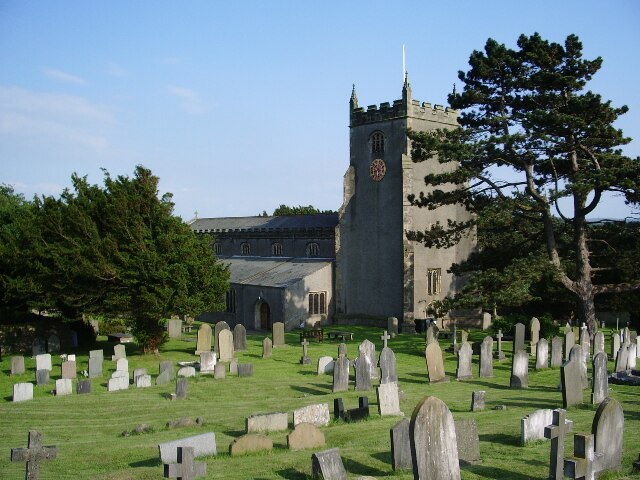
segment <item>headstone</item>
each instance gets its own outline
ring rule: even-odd
[[[214,371],[217,361],[215,353],[210,351],[200,353],[200,374],[209,374],[214,373]]]
[[[11,462],[26,462],[26,480],[38,480],[40,477],[40,465],[43,460],[52,460],[56,458],[57,454],[57,446],[43,446],[42,443],[43,436],[42,432],[31,430],[28,437],[28,448],[12,448],[11,453]]]
[[[549,479],[556,480],[562,480],[564,477],[564,462],[565,440],[566,435],[572,432],[573,428],[573,422],[566,419],[566,411],[563,409],[557,409],[553,411],[551,424],[545,427],[544,434],[545,438],[551,439]]]
[[[287,437],[287,445],[289,449],[294,451],[313,448],[319,448],[325,446],[325,437],[321,430],[314,424],[302,422],[295,425],[294,429]]]
[[[193,480],[206,475],[207,471],[207,462],[196,462],[193,447],[177,447],[177,464],[164,464],[164,477],[185,480]]]
[[[341,355],[345,355],[347,358],[348,356],[348,347],[346,343],[342,342],[338,345],[338,356]]]
[[[438,343],[436,342],[426,345],[425,354],[430,384],[449,380],[445,375],[442,351]]]
[[[245,363],[241,364],[237,364],[237,373],[239,377],[249,377],[253,376],[254,373],[253,364]]]
[[[392,338],[394,338],[398,335],[399,331],[398,327],[399,325],[398,319],[395,317],[388,317],[387,322],[387,330]]]
[[[617,355],[620,348],[620,335],[616,332],[612,332],[611,337],[611,357],[615,359]]]
[[[182,319],[169,319],[167,325],[168,334],[169,338],[180,338],[182,335]]]
[[[196,372],[195,367],[191,366],[182,366],[177,372],[177,377],[191,378],[196,376]]]
[[[119,358],[117,361],[116,366],[116,370],[118,371],[127,372],[127,374],[129,370],[128,363],[128,359],[126,358]]]
[[[272,326],[272,346],[275,348],[283,346],[286,344],[285,339],[285,328],[284,323],[280,322],[275,322]]]
[[[486,336],[483,340],[480,349],[480,358],[479,377],[488,378],[493,377],[493,340],[491,336]]]
[[[434,324],[431,324],[427,327],[426,332],[426,345],[427,345],[433,342],[437,342],[438,341],[436,335],[436,327]]]
[[[333,385],[332,390],[334,393],[348,390],[349,381],[349,377],[350,363],[348,358],[344,355],[339,355],[338,359],[336,360],[333,375]]]
[[[502,339],[504,335],[503,336],[502,330],[498,330],[498,332],[496,335],[497,340],[498,344],[498,350],[496,354],[497,357],[499,361],[503,361],[506,357],[503,351],[502,350]]]
[[[72,394],[72,379],[63,378],[61,379],[57,379],[55,383],[55,395],[60,396]]]
[[[247,351],[247,339],[246,330],[245,326],[241,324],[237,324],[233,329],[234,347],[234,351]]]
[[[525,336],[525,326],[521,323],[517,323],[514,327],[514,333],[513,350],[514,354],[519,351],[525,350],[525,344],[524,346]]]
[[[115,391],[124,390],[129,388],[129,380],[128,376],[121,376],[113,377],[108,380],[108,391],[110,392]]]
[[[87,394],[92,392],[92,384],[90,379],[83,379],[78,381],[76,388],[76,392],[78,395],[83,394]]]
[[[217,379],[225,379],[226,377],[226,367],[225,365],[221,363],[217,363],[214,368],[214,378]]]
[[[359,352],[364,353],[368,358],[368,363],[370,370],[370,378],[375,379],[379,378],[379,375],[376,362],[377,361],[376,354],[375,344],[374,344],[366,338],[359,346]]]
[[[476,419],[460,419],[455,421],[455,427],[458,456],[460,465],[470,465],[479,463],[481,461],[480,452],[480,445]]]
[[[454,419],[446,404],[436,397],[431,396],[424,398],[418,403],[413,412],[410,425],[410,440],[414,477],[416,479],[445,480],[461,480]]]
[[[602,331],[598,331],[594,336],[594,340],[593,353],[594,357],[597,353],[606,351],[605,350],[605,339],[604,335]]]
[[[222,329],[218,334],[216,340],[220,361],[224,362],[228,362],[235,356],[234,347],[234,343],[233,334],[230,330],[226,329]]]
[[[472,391],[472,400],[471,411],[481,411],[485,409],[485,405],[486,391]]]
[[[398,387],[397,383],[381,383],[377,389],[378,409],[380,416],[397,415],[404,415],[400,410],[400,404]]]
[[[66,361],[61,363],[61,377],[64,379],[73,379],[77,378],[76,361]]]
[[[137,388],[147,388],[152,386],[151,379],[151,375],[147,374],[142,374],[135,377],[134,382]]]
[[[590,359],[590,352],[591,346],[589,333],[586,325],[583,324],[580,335],[580,344],[582,348],[582,352],[585,358],[585,363]]]
[[[402,419],[390,430],[392,462],[392,467],[394,471],[401,470],[409,470],[413,468],[409,435],[410,431],[410,419]]]
[[[320,426],[327,426],[330,421],[329,405],[326,403],[321,403],[317,404],[314,404],[299,408],[293,411],[293,424],[295,426],[301,423],[309,423],[319,427]]]
[[[554,336],[552,340],[551,357],[550,366],[553,368],[558,368],[562,365],[563,361],[563,339],[558,336]]]
[[[104,360],[104,356],[102,348],[98,350],[93,350],[89,351],[89,358],[98,358],[102,361]]]
[[[11,359],[11,375],[21,375],[25,373],[25,369],[24,356],[13,356]]]
[[[361,350],[355,364],[355,389],[359,391],[367,391],[372,388],[371,369],[370,358],[366,352]]]
[[[370,413],[368,399],[368,397],[359,397],[358,400],[359,404],[358,408],[350,409],[346,410],[344,414],[344,420],[348,422],[356,421],[365,419],[369,417]]]
[[[592,391],[591,400],[592,404],[598,404],[608,397],[608,393],[609,389],[608,384],[608,378],[607,365],[608,361],[605,353],[601,351],[595,354],[592,361]]]
[[[565,334],[564,351],[565,349],[565,359],[568,359],[571,350],[575,344],[575,335],[573,331],[571,331]]]
[[[214,351],[219,354],[220,352],[220,333],[225,330],[230,331],[229,325],[224,321],[220,321],[215,324],[214,329]]]
[[[312,476],[315,478],[322,478],[325,480],[347,480],[348,477],[341,458],[339,448],[333,448],[328,450],[323,451],[312,454]]]
[[[549,354],[548,347],[548,341],[543,338],[538,341],[536,345],[536,370],[540,370],[549,368],[548,367]]]
[[[514,352],[511,377],[510,382],[510,388],[528,388],[528,372],[529,354],[524,350]]]
[[[234,357],[229,363],[229,374],[233,375],[237,375],[238,373],[238,368],[239,364],[238,363],[238,359]],[[247,368],[247,373],[249,370],[247,366]],[[251,375],[252,373],[252,367],[251,369]]]
[[[60,351],[60,339],[57,335],[53,334],[48,337],[47,342],[47,351],[50,353],[59,353]]]
[[[252,433],[244,435],[233,440],[229,447],[230,456],[244,455],[249,453],[264,452],[270,452],[273,448],[273,442],[271,438],[265,435]]]
[[[383,348],[388,348],[387,341],[392,338],[388,333],[386,329],[381,337],[380,337],[383,342]]]
[[[580,434],[574,435],[574,457],[565,460],[564,465],[564,475],[570,478],[575,479],[595,480],[600,472],[604,471],[605,467],[602,454],[595,452],[594,445],[594,435]]]
[[[270,358],[272,355],[272,341],[269,337],[265,337],[263,340],[263,351],[262,358]]]
[[[136,368],[133,373],[133,377],[134,385],[137,381],[137,378],[140,376],[145,375],[149,374],[148,373],[146,368]]]
[[[344,403],[342,398],[335,398],[334,401],[334,418],[337,419],[344,419],[345,413]]]
[[[317,370],[317,374],[320,375],[331,373],[334,371],[335,362],[332,357],[328,356],[323,356],[318,359]]]
[[[308,354],[308,347],[309,343],[307,339],[305,337],[301,343],[301,344],[303,348],[303,354],[300,360],[301,365],[310,365],[311,363],[311,359]]]
[[[193,447],[195,458],[217,455],[217,449],[215,433],[209,432],[202,434],[158,444],[160,458],[162,463],[173,463],[177,462],[177,447]]]
[[[37,355],[35,359],[36,361],[36,370],[47,370],[51,371],[52,369],[52,362],[51,355],[47,353],[48,354],[43,354]]]
[[[36,370],[36,384],[37,386],[46,385],[50,383],[50,370]]]
[[[530,343],[535,346],[539,340],[540,339],[539,335],[540,329],[540,322],[536,317],[532,317],[530,321],[529,327],[530,335]]]
[[[622,344],[618,352],[616,357],[615,370],[617,372],[622,372],[627,370],[628,366],[628,358],[629,350],[628,345]]]
[[[625,345],[630,343],[630,329],[627,327],[626,326],[623,330],[623,335],[621,339]]]
[[[381,384],[385,383],[398,382],[397,370],[396,365],[396,358],[395,354],[392,349],[388,347],[384,347],[381,352],[379,362],[381,373],[381,377],[380,382]]]
[[[530,442],[545,439],[545,428],[553,423],[553,409],[539,409],[527,415],[521,419],[521,445],[523,446]]]
[[[112,357],[112,361],[117,361],[121,359],[125,359],[126,357],[126,350],[125,345],[121,344],[118,344],[114,346],[114,354]]]
[[[284,412],[273,412],[275,413],[259,414],[253,415],[246,418],[245,427],[246,425],[246,433],[263,433],[281,431],[288,429],[288,413]]]
[[[458,363],[456,372],[456,376],[458,380],[468,379],[473,377],[472,372],[472,349],[471,345],[467,342],[463,342],[458,351]]]
[[[37,338],[33,340],[32,345],[32,356],[35,357],[41,354],[45,354],[46,352],[46,343],[45,339],[41,338]]]
[[[636,343],[631,343],[628,347],[627,369],[630,370],[635,370],[637,366],[637,347]]]
[[[580,377],[582,388],[584,389],[588,387],[587,366],[581,345],[575,344],[571,351],[569,358],[571,359],[575,357],[576,361],[580,364]]]
[[[25,382],[21,383],[17,383],[13,385],[13,394],[12,401],[15,402],[27,401],[33,399],[33,384],[29,382]]]
[[[159,364],[159,374],[156,378],[155,385],[163,385],[167,384],[173,380],[174,378],[173,366],[173,362],[169,361],[164,361]]]
[[[561,366],[561,383],[563,399],[563,408],[567,408],[571,406],[578,405],[583,403],[583,389],[581,377],[582,374],[581,361],[575,357],[570,359]]]
[[[602,401],[596,412],[592,425],[591,433],[595,436],[595,452],[603,455],[603,467],[607,470],[616,470],[621,468],[622,463],[623,449],[624,415],[622,407],[618,401],[611,397]]]
[[[211,328],[209,324],[203,323],[199,328],[197,334],[197,344],[195,354],[198,355],[203,352],[207,351],[211,351],[212,339],[212,332]]]
[[[176,389],[175,398],[179,400],[186,399],[188,395],[188,377],[178,377],[176,380]]]

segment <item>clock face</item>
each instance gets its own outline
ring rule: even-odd
[[[385,162],[381,159],[375,159],[370,166],[370,174],[371,178],[375,181],[381,181],[384,177],[386,173],[386,166]]]

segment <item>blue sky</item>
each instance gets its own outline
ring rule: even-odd
[[[403,43],[414,98],[443,105],[460,69],[466,69],[469,55],[490,37],[514,47],[518,34],[540,32],[544,38],[561,43],[572,32],[582,38],[586,58],[604,57],[603,67],[589,87],[617,105],[627,104],[631,110],[617,125],[635,140],[624,149],[629,156],[640,156],[640,61],[640,3],[635,0],[605,1],[474,1],[438,2],[424,1],[184,1],[54,1],[2,0],[0,12],[0,183],[9,183],[29,198],[35,194],[59,194],[75,172],[101,184],[103,167],[113,175],[131,175],[137,163],[150,168],[161,180],[161,192],[173,192],[176,213],[187,220],[193,216],[240,216],[271,212],[279,205],[313,205],[322,209],[338,209],[342,200],[342,179],[349,162],[348,99],[355,83],[361,107],[401,98]],[[628,213],[620,199],[608,198],[595,215],[621,217]]]

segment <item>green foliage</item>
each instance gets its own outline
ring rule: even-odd
[[[322,211],[311,205],[305,206],[288,206],[283,204],[276,208],[273,213],[273,216],[281,216],[304,215],[311,215],[324,214],[337,213],[331,210],[326,210]]]

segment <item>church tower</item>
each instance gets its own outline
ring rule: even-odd
[[[405,231],[422,230],[439,221],[446,226],[448,218],[462,220],[469,215],[463,208],[451,206],[430,210],[410,206],[407,199],[408,194],[426,191],[424,177],[428,172],[441,171],[443,167],[434,159],[419,163],[412,162],[407,130],[426,131],[441,128],[454,128],[457,124],[457,111],[412,99],[411,85],[405,76],[401,99],[394,102],[368,106],[366,110],[359,106],[354,85],[350,101],[350,165],[344,177],[344,199],[336,235],[336,315],[355,320],[384,320],[392,315],[412,326],[414,318],[425,318],[428,304],[455,292],[454,278],[447,271],[453,262],[458,262],[467,257],[473,245],[473,239],[465,239],[457,246],[447,249],[429,249],[406,239]]]

